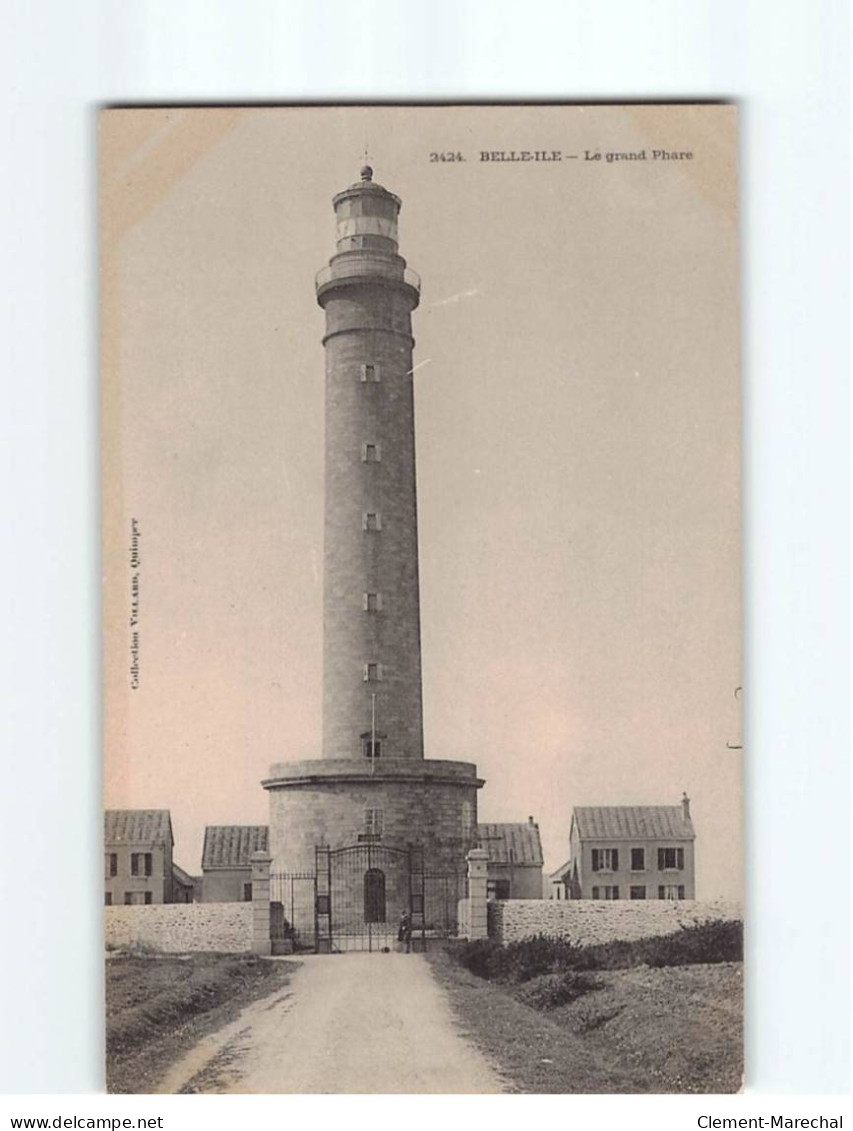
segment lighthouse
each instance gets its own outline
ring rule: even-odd
[[[319,937],[357,936],[363,925],[391,924],[402,909],[425,925],[431,917],[429,877],[461,876],[477,835],[477,793],[483,784],[473,763],[424,757],[413,377],[415,344],[411,318],[420,301],[420,280],[398,252],[399,197],[374,181],[372,168],[364,166],[358,181],[334,195],[335,240],[333,256],[315,278],[316,298],[326,317],[322,341],[325,358],[325,436],[322,744],[316,758],[275,762],[262,786],[269,792],[272,869],[278,876],[315,874],[318,896],[311,915]]]

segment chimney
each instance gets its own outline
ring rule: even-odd
[[[683,816],[686,821],[690,819],[690,800],[685,791],[682,797],[682,804]]]
[[[528,822],[529,826],[534,827],[535,827],[535,824],[533,816],[528,816]]]

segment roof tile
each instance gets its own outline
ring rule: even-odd
[[[106,810],[104,816],[104,836],[105,844],[130,844],[137,845],[165,843],[172,840],[171,820],[169,810]]]
[[[487,851],[489,863],[511,863],[525,865],[541,866],[543,862],[542,848],[538,826],[529,822],[519,823],[492,823],[478,824],[477,829],[480,846]]]
[[[252,852],[268,850],[268,826],[207,826],[205,832],[202,859],[202,869],[237,867],[249,867]]]
[[[636,806],[574,807],[574,815],[581,839],[606,839],[610,840],[639,838],[654,839],[694,839],[695,833],[691,818],[685,816],[681,805],[671,806]]]

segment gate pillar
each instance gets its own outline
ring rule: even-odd
[[[487,873],[488,853],[482,849],[472,849],[467,853],[468,877],[468,897],[467,931],[469,939],[481,939],[488,937],[487,902]]]
[[[315,947],[317,953],[332,953],[332,897],[331,852],[327,845],[317,845],[315,849]]]
[[[267,956],[271,955],[270,918],[270,867],[272,858],[267,852],[257,851],[250,856],[252,873],[252,950],[255,954]]]

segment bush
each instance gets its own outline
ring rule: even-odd
[[[507,946],[503,957],[504,977],[516,982],[524,982],[546,973],[557,973],[576,966],[581,948],[563,939],[541,935]]]
[[[743,961],[743,923],[717,920],[702,924],[686,927],[676,934],[648,940],[650,944],[646,961],[650,966],[666,966]]]
[[[541,935],[502,947],[491,939],[477,940],[462,944],[456,952],[457,960],[476,976],[489,980],[524,983],[543,975],[587,971],[624,969],[641,965],[661,967],[743,961],[743,925],[739,922],[717,920],[685,927],[673,934],[632,941],[619,941],[582,947],[563,939]]]
[[[520,995],[524,1001],[540,1010],[549,1010],[572,1002],[588,993],[602,988],[603,983],[590,974],[573,970],[567,970],[562,973],[546,975],[534,980]]]
[[[485,979],[494,978],[504,949],[491,939],[483,939],[464,942],[455,953],[458,962],[476,976]]]
[[[582,948],[577,968],[589,970],[623,969],[641,965],[658,967],[743,961],[743,924],[737,921],[714,920],[705,923],[682,927],[677,933],[629,942],[619,941]]]
[[[462,945],[457,952],[457,960],[476,976],[495,981],[525,982],[544,974],[564,971],[577,965],[581,949],[565,940],[542,935],[503,947],[490,939],[470,941]]]

